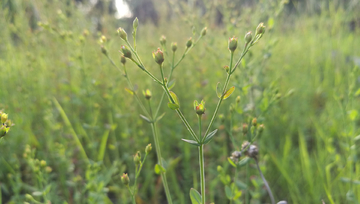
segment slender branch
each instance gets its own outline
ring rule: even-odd
[[[272,204],[275,204],[275,200],[270,188],[259,166],[257,159],[254,158],[256,165],[262,179],[267,190],[271,200]]]
[[[163,166],[163,165],[161,153],[159,138],[157,132],[157,130],[156,123],[151,123],[152,131],[154,139],[157,155],[158,163],[162,168]],[[172,204],[172,200],[168,185],[166,175],[164,172],[161,172],[161,176],[163,183],[165,191],[166,196],[169,204]]]
[[[191,47],[187,48],[186,49],[182,56],[178,61],[173,67],[175,69],[180,63],[188,53],[198,42],[202,37],[201,34],[196,41],[195,41]]]
[[[201,188],[201,203],[204,204],[205,204],[206,195],[205,192],[205,178],[204,161],[204,154],[203,149],[204,145],[202,145],[198,148],[199,152],[199,160],[200,170]],[[199,137],[200,141],[202,139],[201,132],[201,123],[202,125],[201,118],[203,116],[199,115],[198,114],[199,132]]]
[[[213,123],[216,117],[221,104],[223,100],[223,96],[221,96],[218,102],[212,117],[207,129],[204,135],[206,136],[210,130]],[[228,86],[231,75],[233,58],[234,52],[231,52],[230,59],[229,73],[228,73],[222,92],[222,94],[225,93],[227,86]]]
[[[204,154],[203,149],[204,145],[202,145],[198,147],[199,151],[199,159],[200,171],[201,187],[201,204],[205,204],[206,195],[205,192],[205,178],[204,161]]]

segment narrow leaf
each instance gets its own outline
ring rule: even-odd
[[[241,197],[242,193],[242,191],[238,191],[233,193],[236,194],[234,196],[234,200],[236,200]]]
[[[223,99],[225,99],[229,97],[233,92],[235,90],[235,86],[234,86],[230,88],[224,93]]]
[[[175,103],[176,104],[180,107],[179,101],[178,98],[174,92],[170,91],[170,94]],[[170,102],[172,103],[171,99]]]
[[[156,122],[162,119],[163,117],[166,113],[165,111],[164,113],[156,118],[155,121]]]
[[[213,137],[216,133],[218,131],[216,128],[215,130],[209,133],[203,140],[203,144],[206,144],[211,141]]]
[[[232,200],[233,199],[233,195],[232,191],[228,185],[226,185],[225,188],[225,192],[228,199]]]
[[[148,118],[145,116],[140,114],[140,117],[149,123],[152,123],[152,121]]]
[[[200,194],[196,189],[192,188],[190,190],[190,197],[192,204],[201,204],[201,196]]]
[[[180,139],[183,141],[196,146],[200,146],[200,145],[197,141],[184,139]]]
[[[134,92],[128,88],[125,88],[125,92],[126,91],[132,95],[134,95]]]
[[[237,187],[241,190],[246,190],[247,189],[247,185],[244,183],[238,180],[235,181]]]
[[[248,157],[243,158],[245,159],[240,160],[239,164],[238,162],[239,167],[243,166],[249,162],[250,160],[250,158]]]
[[[229,158],[231,157],[228,157],[228,161],[232,166],[236,168],[237,167],[235,163]]]
[[[107,129],[102,136],[100,147],[98,154],[98,161],[103,161],[104,155],[105,155],[106,147],[107,142],[110,131],[110,129]]]
[[[156,174],[160,174],[166,172],[166,171],[163,167],[158,164],[156,164],[154,168],[154,170]]]
[[[179,105],[171,103],[170,101],[168,104],[168,107],[173,110],[175,110],[179,108]]]
[[[170,90],[174,87],[176,83],[175,84],[175,80],[170,81],[167,85],[169,90]]]
[[[222,94],[221,87],[220,86],[220,82],[218,82],[216,87],[216,91],[218,98],[221,98]]]

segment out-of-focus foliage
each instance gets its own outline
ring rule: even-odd
[[[206,161],[207,201],[224,204],[226,175],[234,176],[227,159],[234,147],[225,128],[230,127],[229,109],[238,94],[242,99],[232,121],[232,128],[235,140],[242,141],[241,128],[248,110],[254,111],[266,127],[259,143],[261,167],[277,199],[297,203],[340,203],[360,201],[360,191],[359,138],[359,92],[360,30],[359,1],[354,0],[342,1],[300,1],[260,0],[256,1],[194,0],[183,1],[143,0],[133,0],[128,2],[133,14],[138,16],[140,21],[137,46],[144,62],[153,73],[159,73],[150,53],[158,48],[160,35],[166,35],[168,43],[177,42],[179,54],[184,50],[187,39],[200,32],[204,25],[208,27],[207,35],[196,47],[175,71],[176,86],[174,90],[178,96],[185,114],[193,111],[192,101],[204,98],[207,110],[214,110],[217,97],[215,91],[217,82],[225,78],[223,67],[228,61],[227,39],[236,35],[239,39],[239,47],[244,45],[242,40],[247,30],[254,30],[258,22],[264,22],[268,29],[259,44],[252,50],[238,69],[231,85],[237,88],[219,111],[226,117],[216,121],[214,125],[220,129],[205,151]],[[124,88],[126,84],[122,76],[101,53],[99,39],[102,34],[107,37],[106,45],[109,55],[120,65],[119,51],[122,42],[115,31],[120,25],[130,32],[132,19],[114,19],[113,1],[58,0],[42,1],[1,0],[0,5],[0,108],[10,115],[15,125],[0,142],[0,171],[1,203],[14,203],[31,202],[26,194],[43,202],[48,199],[55,203],[130,203],[130,197],[120,179],[122,172],[135,172],[132,157],[138,150],[142,151],[152,140],[149,126],[138,116],[140,112],[133,98]],[[199,187],[197,152],[195,148],[179,140],[188,136],[185,128],[165,104],[160,110],[167,113],[159,124],[163,157],[171,168],[167,172],[170,188],[174,201],[183,204],[189,203],[188,189]],[[165,197],[159,176],[154,173],[156,154],[150,153],[140,176],[137,203],[164,203]],[[150,88],[153,100],[157,100],[163,92],[135,66],[129,66],[128,73],[138,88],[138,92]],[[266,203],[269,199],[254,168],[251,188],[254,203]],[[100,148],[103,138],[107,138],[103,160],[99,160]],[[216,169],[218,165],[223,166],[225,174],[219,175]],[[276,104],[270,103],[274,94],[280,97]],[[197,116],[190,117],[190,121],[195,124]],[[242,180],[246,176],[240,173],[237,179]],[[46,161],[46,166],[41,166],[41,160]],[[205,113],[204,120],[209,120],[209,116]],[[130,174],[130,180],[135,178]]]

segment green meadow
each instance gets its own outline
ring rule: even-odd
[[[200,204],[190,192],[201,192],[202,186],[199,168],[204,167],[206,181],[205,192],[206,204],[249,204],[272,203],[256,164],[268,182],[276,202],[285,201],[290,204],[316,203],[339,204],[360,203],[360,1],[313,0],[301,1],[259,0],[255,1],[205,0],[191,1],[135,0],[129,1],[130,9],[141,8],[141,3],[150,2],[157,15],[155,21],[145,14],[117,20],[110,8],[112,1],[103,1],[102,8],[96,9],[90,1],[60,0],[43,1],[1,0],[0,8],[0,108],[15,125],[0,140],[0,203],[71,204],[91,203],[146,204],[166,204],[170,193],[174,204]],[[131,45],[135,47],[132,32],[135,17],[139,20],[136,35],[136,51],[147,71],[162,79],[160,68],[167,77],[171,71],[173,54],[175,63],[187,52],[172,74],[169,85],[178,98],[180,109],[195,132],[205,132],[218,103],[217,84],[223,85],[228,73],[224,67],[230,60],[229,42],[233,36],[237,39],[237,48],[234,52],[234,58],[239,59],[246,42],[243,37],[250,30],[254,39],[258,24],[264,22],[265,32],[261,38],[244,56],[231,77],[228,88],[235,87],[231,95],[224,99],[209,131],[217,130],[211,141],[203,146],[204,165],[199,164],[199,148],[180,139],[193,140],[178,114],[173,110],[164,89],[131,60],[126,59],[126,75],[121,60],[122,45],[128,46],[117,32],[119,27],[123,28]],[[242,151],[242,145],[261,125],[263,129],[253,144],[259,149],[255,160],[248,155],[242,155],[239,161],[231,161],[233,151]],[[143,110],[158,114],[156,134],[159,141],[155,145],[153,124]],[[194,100],[205,101],[205,114],[198,116],[194,109]],[[159,47],[163,51],[164,61],[161,69],[152,56]],[[141,171],[136,175],[139,167],[134,155],[141,156]],[[143,91],[151,90],[151,99],[144,98]],[[130,180],[129,187],[122,177],[126,172]],[[172,52],[172,42],[177,42],[177,51]],[[151,143],[152,150],[145,154],[145,147]],[[169,192],[163,186],[166,176]],[[161,148],[161,166],[157,152]],[[166,43],[158,41],[164,34]],[[193,44],[186,48],[190,36]],[[202,126],[198,127],[198,118],[202,118]],[[201,32],[207,26],[206,34]]]

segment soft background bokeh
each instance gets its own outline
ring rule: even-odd
[[[256,111],[251,112],[266,128],[259,142],[261,167],[277,200],[285,200],[292,203],[360,203],[360,137],[356,138],[360,131],[359,101],[360,93],[360,1],[356,0],[240,0],[126,0],[132,16],[115,6],[116,2],[111,0],[0,0],[0,109],[4,109],[16,124],[0,143],[0,182],[2,203],[24,203],[26,193],[40,200],[37,193],[46,190],[52,203],[130,203],[129,193],[120,181],[120,175],[126,171],[133,179],[134,166],[132,156],[152,141],[150,126],[138,116],[141,111],[132,97],[123,89],[127,86],[124,78],[101,52],[99,39],[102,34],[109,39],[105,44],[109,54],[120,67],[119,50],[123,43],[116,33],[117,27],[123,27],[131,36],[132,22],[135,17],[139,18],[138,39],[138,50],[145,64],[156,76],[160,74],[150,52],[160,47],[159,38],[165,34],[168,43],[177,42],[179,46],[178,59],[185,48],[185,43],[189,37],[197,36],[203,27],[208,26],[208,33],[175,70],[176,85],[174,89],[179,98],[184,113],[192,124],[196,127],[196,116],[191,105],[194,100],[206,99],[207,114],[213,112],[217,100],[215,89],[217,82],[224,81],[225,73],[222,67],[230,61],[226,41],[233,36],[239,37],[239,47],[243,47],[243,36],[247,31],[255,29],[260,21],[268,27],[265,35],[245,58],[229,85],[237,87],[232,96],[223,103],[220,113],[225,116],[223,120],[217,120],[214,126],[220,129],[215,138],[205,149],[205,158],[207,186],[207,201],[219,204],[227,203],[223,182],[217,171],[218,164],[233,178],[234,169],[228,163],[227,158],[236,148],[230,141],[228,131],[232,130],[238,145],[243,141],[241,128],[249,108]],[[165,160],[170,166],[166,174],[175,203],[190,204],[188,193],[191,187],[199,189],[198,156],[196,148],[181,141],[181,138],[190,138],[177,115],[164,104],[160,111],[167,113],[159,124],[162,151]],[[154,171],[156,157],[154,149],[145,164],[139,180],[138,203],[167,203],[160,178]],[[162,93],[161,88],[151,80],[136,66],[128,65],[129,76],[137,86],[139,94],[148,87],[153,93],[153,100],[156,104]],[[256,171],[252,168],[252,203],[270,203],[269,199]],[[45,160],[52,171],[44,176],[41,183],[33,166],[36,159]],[[236,110],[230,127],[229,109],[237,94],[241,96],[240,108]],[[108,138],[103,162],[99,162],[98,155],[102,138]],[[74,137],[79,139],[91,163],[87,164]],[[238,178],[241,182],[244,178],[241,169]],[[209,121],[211,115],[205,115],[205,122]],[[275,95],[277,100],[270,104]]]

